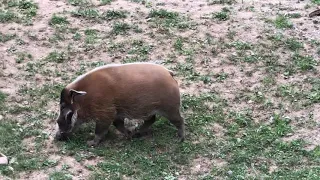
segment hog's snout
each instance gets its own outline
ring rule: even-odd
[[[61,141],[63,141],[67,139],[69,135],[70,134],[59,132],[61,131],[57,131],[55,135],[54,140]]]

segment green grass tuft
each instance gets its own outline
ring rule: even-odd
[[[229,17],[230,11],[228,8],[223,8],[221,12],[215,13],[213,14],[213,18],[218,19],[220,21],[224,21],[229,20],[230,16]]]
[[[174,44],[174,46],[175,50],[180,51],[184,50],[183,49],[183,42],[182,38],[178,37],[180,38],[177,38]]]
[[[303,16],[299,13],[289,13],[285,15],[286,17],[291,18],[300,18]]]
[[[59,16],[54,14],[52,18],[50,19],[49,24],[50,25],[64,25],[69,24],[69,22],[66,17]]]
[[[68,0],[68,3],[74,6],[85,6],[90,4],[88,0]]]
[[[67,60],[68,58],[67,54],[64,52],[52,51],[54,52],[50,52],[48,56],[44,59],[50,62],[61,63]]]
[[[296,51],[302,48],[303,48],[303,44],[295,39],[294,38],[290,38],[286,40],[285,43],[287,47],[291,50]]]
[[[5,106],[5,102],[7,95],[4,93],[0,91],[0,112],[4,110]]]
[[[320,0],[311,0],[312,3],[319,5],[320,4]]]
[[[276,28],[283,29],[293,28],[293,24],[289,21],[289,19],[282,15],[278,15],[275,20],[274,22],[274,26],[275,24]]]
[[[171,19],[176,19],[180,16],[179,15],[177,12],[171,12],[164,9],[157,10],[153,9],[149,14],[150,19],[151,18],[156,18],[154,17],[158,18]]]
[[[6,23],[14,21],[16,19],[17,15],[9,10],[1,10],[0,8],[0,22],[2,23]]]
[[[15,60],[16,60],[16,63],[21,63],[28,59],[28,60],[32,60],[33,58],[31,54],[24,52],[19,52],[21,53],[17,53],[17,56]]]
[[[111,2],[114,0],[99,0],[101,1],[100,5],[104,5],[111,4]]]
[[[208,5],[222,4],[226,4],[231,5],[236,3],[236,0],[208,0]]]
[[[15,38],[17,36],[14,34],[4,34],[0,32],[0,42],[4,43],[11,40]]]
[[[252,45],[246,42],[240,41],[236,41],[230,44],[228,44],[228,46],[233,47],[237,50],[248,50],[252,49]]]
[[[86,35],[85,42],[88,44],[93,44],[97,41],[98,35],[97,30],[91,29],[86,29],[84,33]]]
[[[12,1],[8,2],[8,6],[7,17],[6,21],[13,21],[19,23],[21,22],[26,24],[29,25],[31,24],[32,20],[32,18],[36,16],[39,8],[37,3],[36,3],[31,0],[20,0],[18,1]],[[8,12],[11,11],[13,12]]]
[[[76,17],[80,17],[88,19],[96,19],[100,17],[100,14],[98,10],[92,8],[86,7],[82,8],[80,8],[77,10],[72,12],[72,15]]]
[[[294,54],[293,59],[294,64],[302,71],[306,71],[314,69],[317,64],[317,61],[311,56],[303,56],[298,54]]]
[[[175,27],[179,29],[185,29],[190,28],[192,27],[192,23],[188,21],[185,17],[179,15],[179,13],[165,10],[166,9],[160,9],[158,10],[152,9],[149,14],[148,17],[150,18],[150,22],[154,23],[154,26],[159,28],[163,28],[165,29]]]
[[[127,23],[123,22],[115,22],[113,25],[112,29],[112,33],[117,35],[121,34],[122,35],[129,33],[127,32],[133,27]]]
[[[124,11],[109,10],[105,11],[104,13],[102,13],[101,17],[104,19],[110,20],[115,19],[122,19],[127,17],[127,13],[128,12]]]
[[[67,172],[61,171],[56,171],[54,172],[49,175],[49,179],[52,180],[72,180],[73,178],[71,174]]]

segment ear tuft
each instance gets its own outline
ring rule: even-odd
[[[69,92],[71,96],[72,95],[76,95],[74,96],[78,95],[82,95],[80,96],[87,94],[85,91],[79,91],[72,89],[71,88]]]
[[[69,94],[71,97],[71,104],[73,104],[74,100],[75,97],[78,96],[83,96],[87,94],[87,92],[83,91],[79,91],[72,89],[70,89]]]

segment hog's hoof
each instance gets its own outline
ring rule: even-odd
[[[134,135],[130,132],[128,132],[124,134],[124,138],[128,140],[132,140],[132,137]]]
[[[178,140],[180,143],[184,142],[185,138],[186,137],[179,137]]]
[[[137,132],[131,136],[134,138],[140,138],[144,136],[147,136],[152,134],[152,131],[150,130],[142,132]]]
[[[59,132],[57,132],[54,137],[54,140],[57,141],[64,141],[68,140],[68,136],[69,138],[68,134],[63,134]]]
[[[87,145],[90,147],[94,147],[98,146],[99,143],[93,140],[89,140],[91,141],[87,141]]]

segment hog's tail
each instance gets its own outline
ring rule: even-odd
[[[175,74],[173,71],[169,70],[168,71],[172,78],[173,79],[178,83],[176,79],[174,78]]]
[[[168,70],[168,71],[172,77],[175,76],[174,72],[170,70]]]

